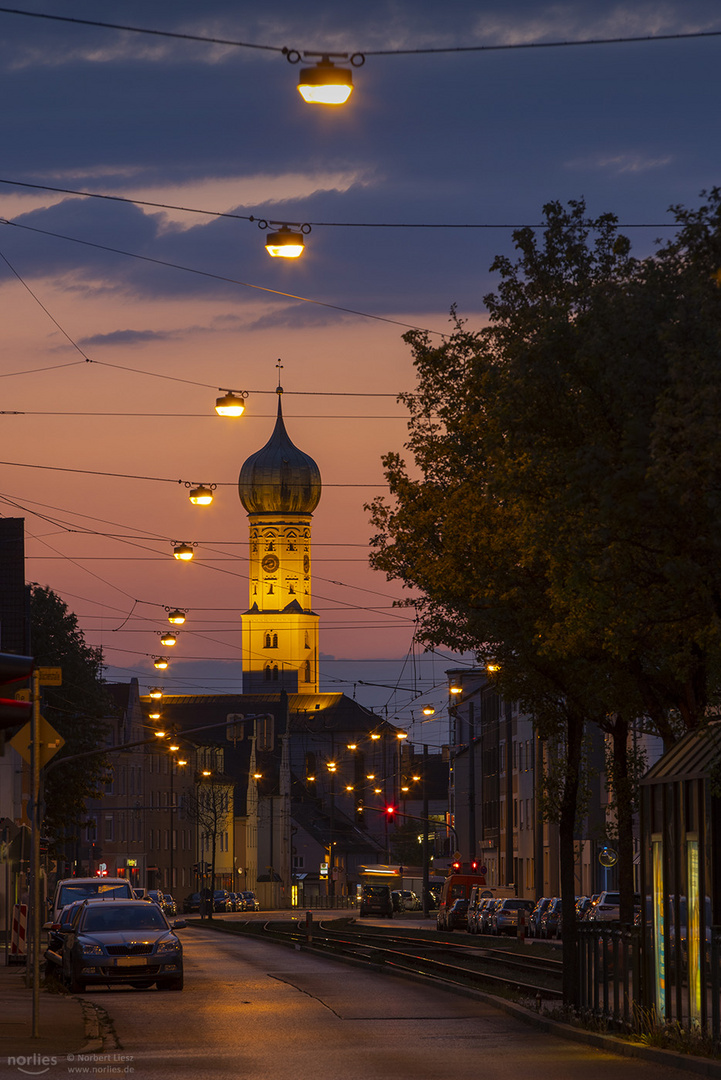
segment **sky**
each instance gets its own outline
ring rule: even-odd
[[[381,455],[404,448],[407,416],[396,395],[416,385],[411,353],[401,336],[411,327],[425,328],[440,343],[454,304],[471,329],[485,323],[484,297],[499,284],[489,269],[496,254],[513,254],[512,227],[539,223],[544,203],[584,198],[590,215],[614,212],[640,257],[670,235],[670,205],[692,205],[721,178],[717,115],[721,12],[714,0],[607,2],[369,0],[362,4],[239,2],[39,0],[21,10],[246,44],[219,44],[0,12],[0,306],[3,332],[0,365],[0,514],[26,518],[27,579],[53,588],[75,613],[88,642],[103,649],[108,679],[138,678],[143,692],[160,681],[152,666],[169,606],[190,612],[161,683],[168,692],[240,691],[240,614],[247,606],[247,521],[235,487],[241,463],[269,439],[281,377],[287,432],[318,463],[325,486],[313,523],[313,600],[321,621],[321,689],[344,691],[410,729],[414,742],[442,742],[448,669],[473,662],[414,644],[413,610],[393,606],[409,593],[368,568],[368,502],[385,491]],[[299,70],[279,50],[363,53],[349,104],[336,108],[305,105],[296,89]],[[309,224],[301,260],[269,259],[257,219]],[[217,417],[213,407],[220,388],[248,392],[245,416],[235,420]],[[212,507],[193,507],[184,484],[217,484]],[[197,544],[194,562],[181,565],[171,557],[174,541]],[[636,37],[660,40],[573,45],[552,43]],[[420,709],[434,704],[437,718],[424,728]]]

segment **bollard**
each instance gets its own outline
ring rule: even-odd
[[[306,911],[306,918],[305,923],[306,939],[307,943],[311,943],[313,934],[312,935],[313,925],[313,916],[311,911]]]
[[[518,915],[518,919],[517,936],[521,944],[525,944],[526,932],[526,912],[523,910],[519,910]]]

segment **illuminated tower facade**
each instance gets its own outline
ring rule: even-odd
[[[295,446],[288,436],[282,416],[282,390],[279,386],[277,419],[272,435],[264,447],[249,457],[242,466],[239,479],[239,497],[249,517],[249,608],[242,616],[243,693],[291,692],[318,693],[319,618],[312,610],[311,572],[311,520],[321,494],[321,476],[316,461]]]

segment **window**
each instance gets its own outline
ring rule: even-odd
[[[300,855],[293,855],[293,868],[296,870],[304,870],[304,856]]]
[[[311,667],[310,660],[306,660],[304,667],[304,676],[306,684],[311,682]]]
[[[114,841],[114,819],[112,814],[106,814],[104,820],[104,841]]]
[[[272,671],[272,680],[274,681],[278,681],[278,669],[277,665],[274,665]]]
[[[270,648],[271,646],[271,637],[269,633],[266,633],[265,637],[264,646],[266,648]]]
[[[269,664],[265,666],[264,672],[265,680],[270,681],[272,677],[272,670]]]

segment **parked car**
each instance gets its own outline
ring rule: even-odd
[[[73,993],[83,993],[87,985],[127,983],[140,988],[156,984],[158,989],[183,990],[183,958],[181,942],[173,931],[186,925],[181,919],[171,925],[157,904],[128,899],[114,900],[90,899],[81,906],[71,930],[65,937],[62,950],[62,967],[63,977]]]
[[[446,912],[445,921],[445,929],[449,931],[453,931],[457,929],[467,930],[467,914],[470,901],[468,898],[456,898]]]
[[[233,910],[232,902],[230,898],[230,894],[224,889],[215,890],[213,894],[213,912],[227,912]]]
[[[165,896],[161,890],[154,889],[150,890],[147,890],[144,898],[147,902],[151,902],[155,904],[163,910],[165,910]]]
[[[362,886],[359,912],[360,918],[374,914],[393,918],[393,901],[390,887],[386,885],[371,885],[367,884]]]
[[[70,931],[85,900],[77,900],[62,909],[56,922],[48,924],[48,944],[44,956],[47,965],[46,970],[47,975],[53,973],[59,977],[62,973],[62,949],[65,938]]]
[[[201,897],[199,892],[194,892],[185,897],[182,903],[182,910],[184,914],[196,913],[200,911],[200,901]]]
[[[538,938],[541,936],[540,931],[541,920],[543,913],[550,903],[552,898],[548,897],[543,897],[538,900],[533,908],[529,917],[529,929],[528,927],[529,936]]]
[[[578,921],[585,921],[592,904],[591,898],[587,896],[576,897],[575,908],[576,906],[576,914]]]
[[[46,930],[51,923],[56,922],[63,908],[75,900],[98,896],[106,898],[125,898],[132,899],[134,895],[130,882],[123,878],[76,877],[59,880],[56,884],[55,891],[49,914],[49,921],[43,925]]]
[[[561,915],[562,903],[561,898],[556,897],[551,899],[550,903],[546,907],[543,912],[540,919],[539,936],[546,939],[557,938],[561,937]]]
[[[232,906],[231,910],[235,912],[243,912],[245,909],[245,903],[241,893],[230,892],[229,895]]]
[[[480,932],[479,921],[479,914],[482,907],[486,902],[486,898],[480,897],[481,889],[475,887],[471,892],[467,914],[467,929],[470,934],[476,934]]]
[[[249,911],[260,911],[260,903],[255,893],[251,890],[245,890],[240,895],[242,896],[244,903],[244,910]]]
[[[164,911],[168,918],[175,918],[177,914],[177,903],[171,894],[164,894]]]
[[[414,891],[410,890],[400,890],[400,893],[402,908],[406,910],[420,910],[422,906],[420,899]]]
[[[490,932],[495,935],[508,934],[518,934],[519,916],[523,913],[527,928],[530,915],[535,905],[535,901],[519,898],[511,898],[502,900],[494,906],[490,919]]]
[[[480,933],[485,934],[490,934],[491,928],[492,918],[496,908],[502,901],[498,898],[491,898],[487,904],[482,908],[479,919]]]
[[[393,907],[393,912],[401,912],[403,909],[403,905],[401,893],[399,890],[392,890],[391,895]]]

